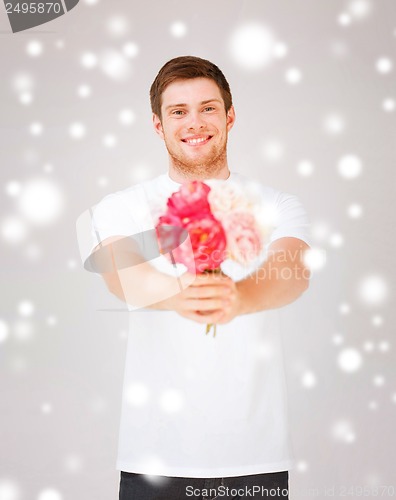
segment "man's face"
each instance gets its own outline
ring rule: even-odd
[[[228,172],[226,152],[227,136],[235,121],[235,113],[233,107],[226,113],[220,90],[213,80],[206,78],[196,78],[192,79],[178,80],[168,86],[162,94],[162,104],[161,108],[162,120],[154,114],[153,120],[156,132],[164,139],[170,158],[170,165],[183,175],[188,177],[205,178],[216,177],[224,171]]]

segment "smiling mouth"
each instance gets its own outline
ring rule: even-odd
[[[207,136],[192,137],[188,138],[182,139],[182,142],[192,146],[196,146],[205,144],[213,137],[209,135]]]

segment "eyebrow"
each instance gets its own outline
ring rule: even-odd
[[[220,99],[215,98],[211,99],[205,100],[200,103],[200,105],[204,105],[213,102],[219,102],[221,105],[222,101]],[[166,110],[171,108],[180,107],[185,107],[189,106],[185,103],[180,103],[176,104],[173,104],[169,105],[165,108]]]

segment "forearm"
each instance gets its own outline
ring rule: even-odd
[[[307,268],[297,265],[292,266],[271,261],[267,262],[254,273],[247,278],[235,284],[240,295],[240,314],[245,314],[282,307],[292,302],[301,296],[304,291],[308,288],[309,280],[309,272]]]
[[[296,300],[309,287],[310,272],[305,263],[305,252],[310,248],[305,242],[296,238],[282,238],[273,242],[269,249],[267,260],[250,276],[236,284],[238,295],[238,306],[239,314],[244,314],[282,307]]]
[[[184,280],[163,273],[157,270],[147,262],[133,267],[122,269],[114,272],[104,277],[109,291],[124,302],[134,307],[142,307],[154,309],[171,309],[170,302],[172,298],[180,293],[182,289],[188,285]]]
[[[139,247],[134,238],[120,237],[109,237],[94,249],[90,258],[90,264],[91,268],[102,275],[109,291],[122,301],[135,308],[167,308],[165,301],[169,298],[179,294],[181,290],[189,285],[193,281],[193,276],[183,276],[179,278],[159,271],[153,266],[141,255]]]

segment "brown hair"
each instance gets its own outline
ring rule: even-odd
[[[161,115],[162,95],[168,85],[177,80],[200,78],[208,78],[213,80],[219,88],[224,102],[226,113],[232,107],[232,97],[229,85],[222,71],[214,64],[207,60],[192,56],[182,56],[170,60],[161,68],[150,88],[150,99],[152,111],[155,114],[161,119]]]

